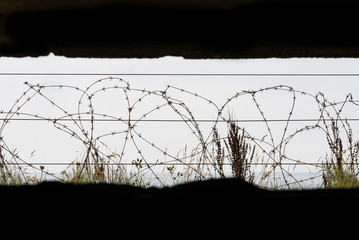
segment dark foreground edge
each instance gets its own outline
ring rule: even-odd
[[[9,211],[11,218],[20,219],[43,219],[39,222],[53,222],[63,218],[66,224],[77,224],[81,223],[90,224],[119,224],[123,227],[123,223],[132,226],[147,226],[163,228],[164,226],[177,227],[182,224],[189,226],[197,226],[197,224],[214,227],[225,227],[229,224],[236,225],[244,222],[248,225],[255,226],[264,224],[264,226],[273,225],[301,226],[302,222],[306,225],[329,223],[339,214],[341,221],[358,215],[359,189],[318,190],[272,191],[261,189],[240,180],[232,179],[223,179],[219,180],[210,180],[179,185],[173,187],[157,188],[143,188],[125,185],[95,184],[77,185],[54,182],[44,182],[37,185],[25,186],[0,186],[0,206],[4,209]]]
[[[325,203],[338,203],[338,201],[359,201],[359,189],[339,189],[327,190],[323,189],[303,190],[279,190],[275,191],[262,189],[238,179],[210,179],[212,180],[201,181],[177,185],[178,186],[159,188],[153,187],[147,188],[125,185],[101,184],[87,184],[79,185],[56,182],[45,182],[35,185],[11,186],[0,186],[0,201],[17,204],[41,204],[48,203],[71,206],[79,204],[120,204],[135,205],[139,204],[144,205],[179,204],[191,206],[199,204],[218,204],[228,202],[255,204],[259,201],[264,205],[275,204],[283,204],[287,202],[316,205],[320,205],[321,201]]]

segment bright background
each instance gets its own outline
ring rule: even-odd
[[[121,78],[128,82],[132,88],[151,90],[163,90],[169,85],[190,91],[208,99],[220,106],[237,93],[246,90],[253,90],[280,85],[288,85],[296,90],[314,94],[322,92],[330,102],[344,100],[347,94],[351,93],[354,99],[359,99],[359,76],[236,76],[216,75],[212,76],[172,75],[120,75],[122,74],[199,74],[261,73],[328,74],[342,74],[358,73],[359,59],[325,59],[315,58],[220,60],[188,60],[177,57],[167,57],[156,59],[90,59],[58,57],[51,54],[47,57],[31,58],[0,58],[0,110],[8,111],[14,103],[28,88],[23,82],[44,85],[70,85],[85,88],[97,80],[111,76]],[[85,151],[80,142],[55,128],[51,123],[40,121],[14,121],[7,125],[1,135],[11,149],[15,150],[25,160],[31,162],[70,162],[81,159]],[[182,154],[184,148],[193,149],[196,143],[196,139],[185,124],[168,122],[144,122],[136,129],[147,139],[174,155]],[[308,131],[295,138],[288,147],[288,153],[293,158],[303,161],[316,163],[324,161],[325,156],[329,151],[325,136],[318,131]],[[292,95],[287,92],[269,91],[258,95],[258,101],[267,119],[287,119],[291,106]],[[191,109],[197,119],[215,119],[218,113],[205,101],[188,94],[173,91],[171,96],[180,99]],[[122,115],[126,119],[126,103],[123,97],[115,93],[104,95],[96,101],[96,111]],[[262,119],[251,98],[244,97],[230,103],[226,110],[238,119]],[[50,99],[72,112],[75,112],[80,95],[68,89],[51,88],[43,90]],[[318,118],[318,108],[312,99],[298,96],[292,119]],[[35,114],[53,116],[58,114],[48,102],[35,97],[21,110]],[[268,134],[265,123],[238,123],[254,136],[259,139]],[[149,111],[162,102],[154,97],[149,97],[134,110],[133,116],[141,117],[144,111]],[[117,123],[100,122],[95,125],[99,135],[101,132],[117,131],[122,127]],[[151,161],[164,160],[165,156],[160,152],[155,153],[151,147],[144,144],[140,146],[144,154],[151,157]],[[151,115],[147,119],[178,119],[178,116],[167,110],[161,110]],[[281,138],[285,122],[269,122],[276,142]],[[7,75],[3,73],[91,73],[103,75]],[[107,144],[118,152],[122,148],[120,139],[109,138]],[[342,113],[348,118],[359,118],[359,113],[356,108],[348,108]],[[199,123],[204,135],[209,135],[213,125],[212,123]],[[292,122],[288,130],[293,132],[309,123],[304,122]],[[47,169],[58,174],[65,166],[48,166]],[[354,140],[358,140],[357,122],[350,122],[353,129]],[[308,173],[308,167],[300,166],[295,169],[300,173]],[[225,136],[226,124],[220,124],[221,136]],[[136,154],[132,155],[127,153],[126,159],[130,162],[136,158]],[[133,101],[138,100],[139,96],[131,92]],[[135,151],[129,147],[128,152]]]

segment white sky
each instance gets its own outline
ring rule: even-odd
[[[0,73],[168,73],[354,73],[358,73],[359,59],[325,59],[315,58],[224,60],[187,60],[177,57],[166,57],[158,59],[90,59],[58,57],[51,54],[47,57],[31,58],[0,58]],[[313,93],[323,92],[328,99],[334,101],[343,100],[348,93],[352,93],[355,100],[359,98],[359,77],[303,77],[215,76],[207,77],[191,76],[118,76],[129,82],[132,88],[152,90],[164,90],[167,84],[193,92],[210,99],[218,105],[222,105],[228,98],[243,90],[253,90],[282,84],[290,86],[297,90]],[[78,142],[45,122],[29,122],[11,122],[1,134],[11,149],[16,149],[23,159],[32,162],[71,162],[85,153]],[[105,76],[0,76],[0,110],[8,111],[15,101],[27,88],[22,82],[44,85],[63,84],[84,87]],[[195,139],[184,124],[176,123],[144,123],[137,129],[144,136],[175,155],[186,145],[190,145]],[[300,135],[287,147],[292,157],[303,161],[318,162],[328,150],[324,135],[315,131]],[[286,119],[291,107],[291,96],[287,93],[272,92],[261,95],[258,99],[268,119]],[[208,103],[183,94],[173,93],[190,107],[198,119],[214,119],[217,113],[211,109]],[[231,102],[230,109],[238,119],[260,119],[260,115],[250,99]],[[70,91],[61,91],[53,89],[45,93],[52,99],[68,109],[75,109],[79,98]],[[314,102],[299,96],[293,118],[318,118],[318,112]],[[39,99],[34,99],[22,110],[36,114],[51,115],[51,106]],[[258,139],[267,134],[264,123],[241,124]],[[111,105],[109,98],[104,97],[96,107],[102,111],[115,111],[121,104]],[[280,139],[285,123],[271,123],[274,137]],[[157,118],[172,119],[177,117],[168,111],[153,114],[149,119]],[[99,123],[98,130],[111,131],[118,130],[117,124]],[[150,99],[143,105],[143,111],[150,110],[156,106],[157,100]],[[344,113],[347,118],[359,118],[359,112],[351,109]],[[141,148],[156,159],[163,158],[163,154],[156,155],[144,144]],[[119,151],[118,140],[109,140],[112,150]],[[209,123],[202,123],[204,134],[212,129],[213,125]],[[302,127],[307,123],[292,123],[290,130]],[[142,116],[141,106],[133,113]],[[359,132],[354,130],[354,140]],[[32,158],[30,153],[36,150]],[[129,155],[127,161],[132,161]],[[302,172],[307,169],[299,168]],[[355,122],[351,125],[355,129]]]

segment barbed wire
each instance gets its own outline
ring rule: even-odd
[[[359,73],[125,73],[127,72],[119,73],[99,73],[101,72],[95,73],[57,73],[35,72],[25,72],[21,73],[15,72],[1,72],[0,76],[109,76],[107,77],[114,76],[196,76],[203,77],[201,76],[210,77],[227,76],[260,77],[270,77],[274,76],[279,77],[277,76],[290,77],[359,77]]]
[[[168,119],[105,119],[93,118],[95,119],[82,118],[81,121],[86,122],[92,121],[97,122],[117,122],[121,121],[148,122],[167,122],[180,123],[185,122],[190,120]],[[74,121],[73,119],[61,118],[63,119],[51,118],[11,118],[11,121],[46,121],[49,122],[57,121],[59,122]],[[313,118],[311,119],[308,118],[304,119],[267,119],[266,122],[288,122],[286,121],[293,122],[316,122],[319,120]],[[224,120],[220,119],[219,120],[207,119],[197,119],[196,121],[200,123],[228,123],[228,120]],[[233,122],[240,123],[249,123],[254,122],[252,123],[264,122],[264,120],[260,119],[234,119]],[[346,122],[354,122],[359,121],[359,118],[346,118]],[[10,121],[5,118],[0,118],[0,121]],[[331,121],[332,119],[327,118],[321,120],[327,121]],[[7,114],[12,112],[0,112],[0,114]]]
[[[214,149],[214,131],[220,123],[228,123],[232,121],[239,123],[264,123],[266,130],[266,134],[259,138],[252,135],[249,131],[242,127],[246,139],[259,150],[257,161],[250,163],[254,166],[261,166],[262,176],[257,176],[260,182],[279,171],[287,187],[293,184],[301,185],[303,180],[297,179],[286,166],[308,165],[316,167],[320,167],[323,163],[308,163],[287,155],[287,148],[293,138],[301,133],[316,129],[323,131],[327,137],[331,135],[330,124],[334,121],[339,122],[348,137],[350,134],[348,121],[359,121],[357,118],[346,118],[341,116],[344,106],[348,105],[359,106],[359,102],[354,99],[349,93],[343,101],[331,102],[321,93],[313,94],[297,90],[285,85],[281,85],[253,90],[243,90],[232,95],[221,105],[208,98],[197,93],[170,85],[161,90],[153,90],[132,88],[128,82],[118,77],[106,77],[96,81],[84,88],[64,84],[47,85],[33,84],[25,82],[27,89],[8,110],[0,110],[1,121],[0,130],[0,174],[2,178],[11,173],[9,166],[16,166],[21,174],[25,177],[24,166],[29,167],[62,181],[62,178],[46,170],[41,166],[48,165],[67,165],[63,163],[39,163],[27,162],[15,151],[9,147],[5,140],[4,130],[11,121],[46,121],[52,123],[54,128],[79,141],[87,150],[81,163],[76,163],[81,172],[93,169],[100,171],[105,166],[117,166],[116,173],[121,174],[125,171],[124,166],[134,166],[141,170],[136,174],[150,173],[160,185],[164,185],[163,181],[154,169],[155,166],[186,166],[193,174],[193,179],[204,179],[209,176],[215,177],[215,164],[216,153]],[[139,130],[139,125],[143,122],[171,122],[182,123],[197,140],[194,149],[182,157],[172,153],[146,136]],[[268,119],[257,96],[266,92],[282,92],[290,94],[289,109],[286,118]],[[225,111],[232,103],[244,97],[249,97],[261,119],[232,119]],[[99,111],[95,109],[96,97],[112,91],[122,98],[123,104],[117,106],[122,112],[122,116]],[[50,98],[46,92],[47,89],[69,90],[79,93],[79,97],[74,104],[77,110],[72,112]],[[295,111],[296,103],[299,96],[310,98],[318,109],[318,118],[312,118],[300,119],[292,118]],[[214,119],[199,119],[184,99],[189,96],[205,103],[216,113]],[[55,117],[22,110],[36,97],[49,104],[50,108],[58,111],[59,116]],[[95,122],[118,122],[122,126],[97,136]],[[120,136],[122,140],[120,151],[109,149],[104,137]],[[144,152],[144,146],[162,154],[167,160],[154,162]],[[153,102],[153,97],[159,103],[134,117],[134,109],[139,108],[143,102]],[[278,142],[269,122],[285,122]],[[163,111],[169,111],[177,117],[176,119],[156,118],[149,118],[154,114]],[[326,76],[329,74],[261,74],[267,76]],[[308,122],[313,123],[289,132],[289,128],[290,122]],[[210,129],[203,130],[199,123],[212,123]],[[129,155],[130,145],[133,156],[129,161],[125,156]],[[0,75],[22,75],[22,73],[0,73]],[[23,75],[57,75],[40,73],[27,74]],[[61,75],[89,75],[87,74],[57,74]],[[345,74],[345,76],[359,76],[359,74]],[[194,76],[208,76],[205,74],[194,74]],[[192,76],[192,74],[177,74],[183,76]],[[226,162],[223,166],[230,166],[230,162]],[[335,74],[329,76],[344,76],[341,74]],[[249,76],[245,74],[236,74],[240,76]],[[71,127],[66,122],[73,122]],[[257,77],[259,74],[250,74]],[[5,155],[11,156],[6,159]]]

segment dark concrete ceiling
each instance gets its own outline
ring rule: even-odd
[[[290,0],[285,1],[265,0],[108,0],[51,0],[0,0],[0,56],[39,56],[53,53],[70,57],[117,57],[136,58],[159,57],[169,55],[191,58],[251,58],[284,57],[359,57],[359,37],[357,33],[359,5],[357,1],[341,0]]]

